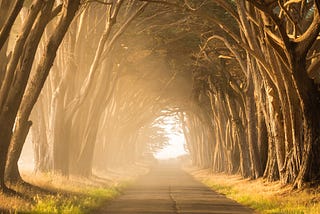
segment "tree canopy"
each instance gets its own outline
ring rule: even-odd
[[[263,177],[269,181],[278,180],[282,183],[301,187],[307,184],[317,184],[320,178],[320,146],[319,142],[320,98],[318,89],[320,61],[319,53],[320,5],[319,0],[301,1],[201,0],[58,0],[10,1],[0,0],[0,189],[7,191],[6,182],[22,182],[17,163],[27,136],[31,134],[35,158],[35,170],[39,172],[53,172],[67,176],[72,175],[91,176],[93,169],[105,170],[112,165],[124,165],[147,159],[145,154],[154,152],[167,145],[166,131],[160,126],[166,122],[162,118],[174,116],[180,124],[193,164],[199,167],[210,168],[216,172],[237,173],[253,179]]]

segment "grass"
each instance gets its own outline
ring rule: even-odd
[[[48,174],[32,182],[51,192],[56,194],[37,194],[33,198],[34,203],[33,204],[28,212],[33,213],[76,213],[74,214],[83,213],[87,213],[99,207],[108,201],[119,195],[124,187],[128,185],[133,180],[130,178],[126,178],[122,180],[118,180],[114,181],[97,178],[92,178],[90,179],[74,177],[68,179],[50,174]]]
[[[260,213],[273,214],[316,214],[320,213],[320,189],[314,189],[294,190],[289,186],[284,186],[277,182],[273,183],[266,182],[262,179],[254,180],[243,179],[239,176],[233,176],[222,174],[216,174],[214,175],[210,174],[208,170],[191,170],[187,170],[196,178],[212,189],[244,205],[252,208]]]
[[[108,201],[114,198],[120,194],[123,188],[128,185],[128,182],[113,184],[115,185],[96,186],[85,184],[80,188],[78,185],[70,181],[70,183],[59,186],[55,184],[45,185],[47,186],[38,185],[38,187],[27,187],[21,185],[12,187],[11,188],[18,192],[21,196],[9,196],[0,193],[0,213],[21,213],[71,213],[73,214],[88,213],[98,208]]]
[[[129,185],[138,177],[148,171],[144,166],[129,166],[125,168],[114,169],[90,178],[76,177],[71,177],[67,178],[48,173],[49,174],[36,174],[29,172],[23,173],[23,179],[32,185],[15,185],[9,187],[17,192],[18,192],[20,196],[11,196],[0,193],[0,213],[68,213],[72,214],[87,213],[93,212],[106,203],[120,194],[125,187]]]
[[[35,198],[35,205],[31,208],[31,213],[70,213],[75,214],[86,213],[100,206],[107,201],[115,197],[120,194],[120,188],[92,188],[78,195],[61,195],[41,197],[37,196]]]

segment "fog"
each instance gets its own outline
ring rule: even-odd
[[[181,35],[185,32],[174,24],[168,28],[167,24],[178,21],[181,17],[176,14],[168,14],[163,16],[161,31],[152,31],[153,25],[159,22],[153,18],[152,7],[145,11],[144,15],[138,16],[127,24],[134,13],[139,10],[138,5],[128,5],[120,10],[117,19],[117,24],[108,26],[104,9],[93,3],[91,7],[87,8],[70,27],[68,32],[58,51],[56,59],[39,98],[31,114],[32,125],[19,162],[20,170],[30,170],[42,172],[52,172],[67,176],[72,175],[88,176],[92,175],[92,171],[107,171],[109,167],[124,166],[141,162],[150,163],[155,159],[169,159],[188,154],[187,143],[181,126],[185,119],[184,115],[189,105],[192,87],[192,79],[188,68],[190,62],[188,55],[180,55],[186,48],[180,41],[167,37],[175,31],[175,35]],[[37,52],[36,59],[40,58],[44,50],[40,47]],[[164,7],[163,12],[169,9]],[[150,18],[150,22],[144,21]],[[112,31],[107,32],[110,27]]]
[[[168,1],[114,0],[90,1],[84,0],[56,1],[28,0],[0,1],[0,142],[0,191],[11,192],[6,183],[24,183],[19,171],[54,174],[67,178],[74,176],[82,178],[91,178],[115,168],[129,169],[138,166],[150,167],[164,159],[181,159],[190,158],[193,165],[202,169],[208,168],[214,172],[240,175],[244,178],[256,179],[262,177],[269,181],[279,181],[283,184],[292,184],[295,189],[310,183],[319,183],[320,171],[319,123],[320,119],[319,60],[319,1],[308,1],[308,5],[299,1],[275,2],[269,5],[252,1],[208,1],[186,0]]]
[[[165,130],[165,134],[168,138],[168,144],[162,148],[154,152],[154,155],[156,159],[170,159],[175,158],[188,154],[188,151],[187,151],[185,138],[183,132],[181,128],[181,123],[177,117],[171,117],[173,116],[169,117],[165,117],[164,119],[165,123],[163,126],[164,130]]]

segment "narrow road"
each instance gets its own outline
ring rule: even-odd
[[[255,213],[251,209],[244,207],[220,194],[213,191],[196,180],[176,165],[160,164],[152,169],[149,174],[143,177],[132,186],[125,190],[124,194],[95,211],[95,213],[106,213],[111,214],[115,213],[120,214],[125,214],[129,213],[134,214],[143,214],[148,213],[152,214],[169,213],[175,214],[182,213],[190,213],[194,214],[201,213],[220,213],[218,214],[228,213],[232,214]]]

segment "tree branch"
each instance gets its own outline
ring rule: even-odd
[[[206,2],[208,0],[204,0],[200,5],[200,6],[197,7],[199,8],[194,8],[189,4],[188,0],[184,0],[184,5],[191,11],[196,11],[200,9]]]
[[[101,0],[89,0],[84,3],[97,3],[107,5],[111,5],[114,3],[110,2],[105,2]]]
[[[274,2],[272,2],[272,4],[260,3],[255,0],[245,0],[247,1],[259,10],[269,16],[274,23],[276,25],[278,29],[282,39],[285,46],[285,49],[289,50],[291,45],[290,38],[288,37],[284,23],[279,17],[274,14],[272,8],[269,6],[273,5]]]
[[[297,32],[298,30],[301,35],[302,31],[300,27],[298,26],[296,22],[292,17],[288,11],[285,7],[284,4],[283,6],[280,0],[278,0],[278,3],[280,7],[284,13],[287,17],[288,19],[292,24],[294,28],[294,38],[298,37],[297,36]]]
[[[233,9],[231,5],[224,0],[214,0],[214,2],[223,8],[228,12],[229,12],[232,17],[234,17],[234,18],[239,24],[240,27],[240,19],[238,13]]]
[[[318,7],[320,3],[319,4],[319,0],[315,0],[316,3],[315,4],[314,17],[312,22],[308,29],[305,32],[305,33],[298,38],[293,41],[296,43],[297,43],[296,49],[295,50],[295,54],[296,52],[297,56],[305,56],[310,49],[314,42],[317,38],[320,32],[320,16]]]
[[[176,7],[177,8],[183,8],[182,6],[176,3],[172,3],[164,0],[140,0],[138,1],[144,2],[155,3],[167,5]]]
[[[287,56],[283,50],[285,49],[285,45],[283,43],[280,38],[279,38],[274,34],[267,28],[266,27],[265,33],[266,31],[267,40],[272,47],[277,53],[280,57],[282,61],[286,64],[288,64],[289,60],[287,57]]]
[[[307,71],[308,75],[313,76],[314,76],[315,73],[319,70],[320,64],[320,57],[317,59],[312,61],[311,65],[308,67]]]
[[[17,17],[23,6],[24,0],[17,0],[11,12],[9,17],[7,19],[4,25],[5,26],[1,29],[0,36],[0,50],[1,50],[3,46],[6,42],[10,34],[11,29]]]
[[[15,70],[18,64],[25,44],[29,34],[36,19],[41,9],[43,3],[42,0],[37,0],[31,7],[29,14],[27,18],[24,22],[21,31],[22,32],[19,36],[17,40],[14,48],[9,62],[7,66],[7,68],[4,79],[0,88],[0,113],[3,109],[3,106],[5,101],[7,98],[9,90],[15,74]]]
[[[317,9],[319,16],[320,14],[320,1],[319,0],[315,0],[315,5]]]
[[[49,22],[53,20],[62,10],[63,6],[63,4],[59,4],[61,5],[56,6],[52,11],[50,15],[51,16],[49,20]]]

